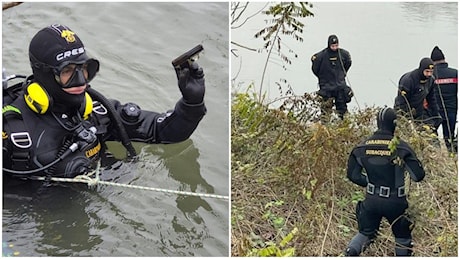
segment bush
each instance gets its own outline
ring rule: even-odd
[[[320,123],[318,102],[315,96],[306,94],[302,97],[288,97],[279,109],[272,109],[258,102],[247,93],[236,94],[232,102],[231,127],[232,209],[231,213],[232,229],[232,256],[279,255],[283,253],[296,256],[341,256],[348,243],[357,231],[357,225],[354,213],[356,203],[364,198],[364,190],[346,179],[346,166],[349,154],[352,148],[376,130],[375,117],[379,107],[368,107],[349,112],[343,121],[332,118],[328,124]],[[426,172],[425,180],[419,183],[407,183],[410,214],[415,218],[416,224],[412,234],[414,238],[414,254],[418,256],[457,256],[457,158],[449,155],[445,148],[440,148],[434,144],[432,135],[417,131],[411,122],[402,118],[398,122],[396,134],[410,144],[423,164]],[[383,220],[378,238],[362,255],[369,256],[393,256],[394,241],[389,224]]]

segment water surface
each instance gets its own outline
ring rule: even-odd
[[[92,81],[92,87],[110,98],[119,99],[122,103],[133,102],[148,110],[163,112],[172,108],[181,96],[170,61],[201,42],[205,49],[198,62],[204,69],[207,86],[205,100],[208,112],[190,139],[182,143],[170,145],[153,145],[135,144],[140,156],[136,162],[119,162],[103,172],[103,178],[114,182],[175,190],[225,195],[229,195],[228,66],[228,3],[24,3],[2,12],[2,67],[15,74],[29,74],[28,47],[30,40],[37,31],[46,26],[55,23],[65,24],[77,33],[84,43],[89,54],[101,62],[100,74]],[[80,185],[48,188],[38,194],[22,186],[4,188],[2,219],[2,241],[13,246],[20,256],[227,256],[229,251],[229,206],[226,200],[195,197],[107,186],[91,189]],[[123,159],[125,152],[121,144],[111,143],[110,149],[118,159]]]
[[[314,13],[314,17],[301,18],[304,25],[303,42],[296,41],[289,37],[282,36],[282,47],[286,55],[291,58],[292,64],[283,69],[280,57],[274,57],[269,64],[263,87],[268,99],[273,100],[281,95],[275,82],[280,82],[280,78],[287,79],[295,94],[300,95],[306,92],[311,93],[318,90],[317,79],[311,71],[311,56],[327,47],[328,35],[335,34],[339,37],[339,45],[351,53],[352,65],[348,73],[348,80],[355,93],[356,98],[348,105],[352,107],[368,105],[393,106],[399,80],[403,74],[417,68],[422,57],[430,57],[432,49],[437,45],[443,52],[450,67],[458,68],[458,2],[445,3],[433,2],[408,2],[404,3],[394,2],[357,2],[351,3],[313,2],[313,6],[310,10]],[[231,56],[231,76],[234,81],[235,90],[245,91],[251,81],[259,91],[263,68],[267,56],[266,52],[257,53],[232,45],[231,49],[236,49],[239,57]],[[265,21],[269,16],[258,14],[251,18],[241,27],[231,30],[232,41],[256,49],[263,47],[263,41],[252,36],[266,25]],[[250,3],[245,15],[240,19],[240,23],[261,9],[266,3]],[[294,53],[288,53],[291,48]],[[299,58],[293,58],[295,53]],[[284,91],[287,89],[284,83]]]

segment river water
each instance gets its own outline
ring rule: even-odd
[[[134,144],[140,156],[136,162],[119,161],[113,168],[103,170],[102,177],[113,182],[174,190],[224,195],[229,196],[229,112],[228,3],[24,3],[2,12],[2,67],[15,74],[29,74],[28,47],[30,40],[39,29],[54,23],[65,24],[77,33],[84,43],[89,54],[101,62],[100,74],[92,81],[92,87],[110,98],[136,103],[144,109],[160,112],[173,108],[180,95],[171,61],[200,42],[205,50],[197,62],[204,68],[207,89],[205,99],[208,112],[190,139],[182,143],[169,145],[156,145]],[[38,194],[32,193],[24,186],[4,190],[2,217],[2,241],[7,253],[19,252],[19,256],[229,256],[229,200],[179,195],[102,185],[95,190],[82,185],[72,186],[67,185],[62,187],[50,187]],[[117,159],[124,159],[124,149],[120,144],[112,143],[108,146]]]
[[[313,2],[313,8],[309,9],[314,13],[314,17],[300,18],[304,25],[303,42],[299,42],[287,36],[282,36],[282,51],[293,61],[283,69],[281,60],[277,57],[272,59],[268,66],[263,86],[263,90],[268,101],[281,97],[276,82],[280,82],[280,78],[287,79],[296,96],[306,92],[311,93],[318,90],[317,79],[311,71],[311,56],[326,47],[328,36],[335,33],[338,37],[340,46],[351,53],[352,65],[348,73],[348,80],[355,93],[356,99],[349,104],[351,108],[355,107],[393,105],[397,92],[397,86],[401,75],[418,67],[421,58],[430,56],[432,50],[437,44],[443,52],[449,65],[458,68],[458,2],[445,3],[435,2],[357,2],[351,3]],[[232,45],[239,57],[231,56],[231,77],[233,81],[233,91],[245,91],[250,83],[254,83],[255,91],[259,92],[264,64],[267,56],[266,52],[256,52]],[[243,26],[231,30],[231,41],[250,48],[259,49],[263,46],[263,40],[254,38],[254,34],[267,25],[265,21],[271,17],[261,14],[254,15],[267,3],[251,3],[244,15],[231,27],[236,27],[253,15]],[[294,54],[287,51],[291,48],[299,57],[294,59]],[[285,83],[283,91],[287,89]]]

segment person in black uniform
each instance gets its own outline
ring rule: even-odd
[[[386,107],[379,111],[377,118],[378,129],[373,135],[353,149],[348,160],[347,177],[354,183],[362,187],[366,187],[366,199],[357,203],[356,214],[359,231],[352,239],[345,251],[346,256],[357,256],[364,251],[376,236],[383,216],[392,224],[392,230],[396,243],[395,252],[396,256],[410,256],[412,252],[411,222],[405,212],[408,207],[405,190],[404,179],[404,170],[408,171],[411,179],[417,182],[423,180],[425,173],[421,163],[417,158],[415,153],[407,143],[400,139],[394,151],[388,147],[393,138],[396,125],[396,113],[392,108]],[[363,169],[367,174],[363,175]]]
[[[321,112],[323,120],[327,120],[334,104],[339,117],[342,119],[347,110],[347,105],[351,100],[353,93],[350,87],[346,85],[345,78],[352,63],[350,53],[347,51],[339,47],[339,41],[336,35],[330,35],[328,38],[328,47],[317,53],[311,57],[313,74],[318,77],[320,90],[316,93],[322,98],[321,108]]]
[[[411,119],[414,119],[418,122],[428,126],[435,132],[441,122],[441,118],[439,114],[438,105],[436,100],[433,73],[434,66],[433,61],[429,58],[422,58],[418,68],[406,73],[401,77],[399,82],[398,93],[395,99],[394,109]]]
[[[33,75],[28,77],[18,94],[4,95],[3,118],[3,173],[12,176],[29,177],[33,176],[72,177],[92,170],[100,158],[106,141],[121,141],[131,156],[136,155],[130,141],[150,143],[177,143],[188,139],[195,130],[206,113],[206,108],[204,102],[205,84],[203,69],[194,62],[189,62],[187,66],[175,69],[182,97],[176,104],[174,109],[163,113],[142,110],[139,106],[133,103],[122,104],[118,101],[107,99],[88,84],[99,70],[99,61],[89,57],[81,40],[68,26],[53,24],[36,33],[29,45],[29,57]]]
[[[457,117],[458,101],[458,69],[450,68],[445,60],[445,56],[438,46],[435,46],[431,54],[431,58],[434,63],[434,70],[433,75],[435,78],[436,94],[438,107],[442,118],[442,126],[445,143],[449,151],[457,153],[457,141],[455,137],[455,129]]]

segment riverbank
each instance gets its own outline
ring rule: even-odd
[[[351,149],[376,129],[375,122],[376,106],[353,111],[343,120],[324,125],[315,121],[315,110],[318,104],[307,97],[297,98],[297,109],[270,109],[258,103],[255,98],[244,93],[234,96],[231,115],[232,165],[231,256],[266,256],[270,255],[301,256],[340,256],[358,229],[354,214],[356,203],[364,198],[364,190],[350,182],[346,177],[346,165]],[[410,121],[398,120],[397,134],[410,144],[423,164],[426,172],[425,180],[419,183],[407,181],[409,206],[409,212],[416,223],[412,234],[414,238],[414,255],[419,256],[457,256],[457,217],[457,158],[449,155],[446,150],[434,146],[430,135],[416,133]],[[379,236],[362,256],[393,256],[394,241],[389,224],[383,220]]]

